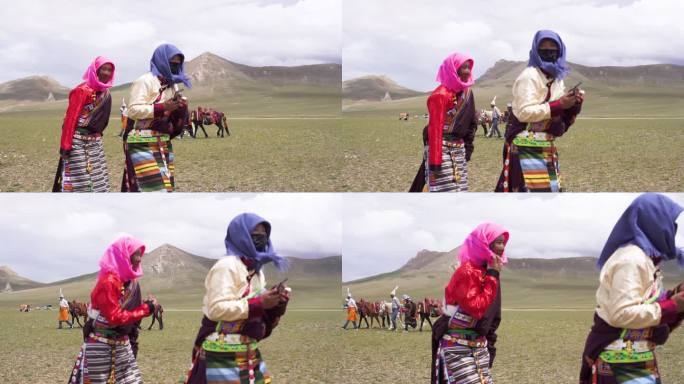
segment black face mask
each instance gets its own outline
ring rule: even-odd
[[[263,252],[265,251],[268,244],[268,236],[265,234],[251,234],[251,237],[257,251],[259,252]]]
[[[176,75],[180,73],[180,71],[182,64],[180,63],[169,63],[172,74]]]
[[[555,49],[538,49],[538,53],[542,61],[549,62],[556,62],[558,59],[559,55],[559,51]]]

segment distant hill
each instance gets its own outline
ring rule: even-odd
[[[568,63],[571,69],[569,76],[565,81],[566,85],[572,86],[579,81],[583,81],[583,87],[610,86],[616,87],[623,86],[633,86],[637,85],[649,87],[658,86],[677,86],[684,87],[684,65],[663,64],[632,66],[628,67],[608,66],[591,67],[573,63]],[[518,76],[527,66],[527,62],[517,61],[499,60],[481,76],[476,80],[476,85],[483,87],[501,85],[510,87]]]
[[[543,259],[537,258],[510,258],[501,275],[504,302],[504,306],[525,308],[554,307],[593,308],[599,273],[594,256],[570,258]],[[383,299],[388,297],[390,292],[395,286],[399,286],[398,293],[420,298],[425,297],[442,298],[444,288],[450,279],[457,264],[458,248],[445,252],[421,250],[403,266],[395,271],[343,283],[344,291],[348,286],[357,298]],[[672,285],[684,279],[684,273],[678,268],[670,263],[664,267],[666,284]]]
[[[299,66],[276,66],[254,67],[233,62],[212,53],[206,52],[186,62],[186,71],[194,86],[184,92],[192,105],[209,105],[228,112],[232,115],[241,112],[251,115],[282,115],[282,111],[297,115],[326,115],[339,114],[341,77],[342,69],[340,64],[331,63]],[[36,76],[0,84],[0,112],[9,112],[19,110],[63,110],[66,106],[66,100],[69,89],[49,78]],[[113,114],[114,116],[122,99],[128,99],[131,82],[117,85],[111,89],[114,102]],[[58,102],[49,103],[45,102],[50,92]]]
[[[7,266],[0,266],[0,292],[8,292],[21,290],[39,287],[43,286],[44,284],[30,280],[19,275],[17,273]]]
[[[168,308],[200,308],[204,291],[204,280],[207,273],[217,260],[194,255],[169,244],[165,244],[145,254],[143,258],[143,277],[140,281],[144,294],[153,293]],[[264,268],[268,284],[275,284],[287,277],[287,284],[293,288],[293,305],[297,307],[329,307],[336,300],[341,282],[341,256],[333,256],[314,259],[305,259],[294,257],[287,257],[291,268],[285,273],[276,272],[270,264]],[[96,281],[97,273],[91,273],[48,284],[38,284],[35,289],[27,289],[10,293],[0,293],[0,306],[27,303],[43,304],[53,302],[60,287],[69,299],[75,298],[89,301],[89,294]]]
[[[379,76],[371,75],[347,80],[342,83],[342,95],[343,99],[352,100],[364,100],[381,101],[388,93],[391,100],[397,100],[422,95],[423,92],[416,91],[399,85],[393,80],[386,76]]]
[[[29,76],[0,84],[0,100],[32,101],[43,102],[47,101],[51,94],[54,100],[67,99],[70,89],[60,84],[54,79],[48,76]]]

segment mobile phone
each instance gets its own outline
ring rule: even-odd
[[[284,282],[285,283],[288,279],[289,278],[285,278],[285,279],[281,281],[281,282],[276,285],[276,290],[277,288],[278,292],[282,292],[285,288]]]
[[[582,83],[581,81],[574,86],[575,87],[570,88],[567,92],[568,94],[573,93],[577,90]]]

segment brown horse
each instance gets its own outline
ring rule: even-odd
[[[377,302],[371,302],[361,299],[358,304],[360,310],[363,314],[364,318],[370,318],[370,325],[368,324],[368,320],[366,320],[367,328],[372,328],[374,319],[377,323],[380,328],[381,326],[379,310],[380,312],[380,304]],[[360,321],[359,324],[360,327]]]
[[[69,311],[72,318],[71,321],[72,325],[75,320],[82,329],[84,324],[85,324],[87,320],[88,316],[87,311],[87,304],[83,302],[79,302],[76,300],[72,300],[69,304]],[[78,317],[83,317],[83,323],[82,325]]]
[[[154,311],[152,314],[152,322],[148,328],[150,331],[155,322],[155,320],[158,321],[159,326],[159,330],[163,330],[163,317],[162,319],[163,313],[163,307],[159,304],[158,303],[155,307]]]

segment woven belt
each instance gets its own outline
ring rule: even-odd
[[[225,334],[214,332],[206,338],[202,344],[202,348],[207,351],[216,352],[244,352],[257,349],[258,345],[256,341],[248,337],[237,334]]]
[[[555,136],[547,132],[521,131],[515,138],[513,142],[517,145],[530,146],[545,147],[549,147],[555,138]]]
[[[102,135],[98,133],[85,135],[84,134],[74,133],[73,138],[85,141],[95,141],[100,139]]]
[[[604,361],[608,363],[628,363],[650,361],[654,359],[654,353],[655,345],[653,342],[646,340],[642,340],[634,341],[617,339],[607,346],[606,346],[604,351],[600,353],[599,357]]]
[[[441,338],[444,340],[455,343],[460,345],[467,346],[473,348],[483,348],[487,346],[487,340],[483,338],[476,340],[470,340],[454,337],[449,335],[445,335]]]
[[[150,130],[136,130],[138,131],[133,131],[128,135],[127,140],[128,143],[140,143],[157,142],[158,140],[165,141],[170,141],[170,135],[166,134],[162,134],[158,132]]]
[[[626,341],[619,339],[614,341],[604,348],[606,350],[617,351],[626,350],[630,350],[634,352],[643,352],[652,351],[655,349],[655,345],[652,341],[644,340],[633,341],[629,340]]]
[[[461,139],[453,139],[443,138],[442,144],[443,146],[452,147],[463,147],[464,145],[464,141]]]
[[[121,339],[112,339],[100,336],[90,332],[89,337],[90,339],[103,343],[114,346],[125,345],[129,344],[129,340],[127,336],[125,336]]]

